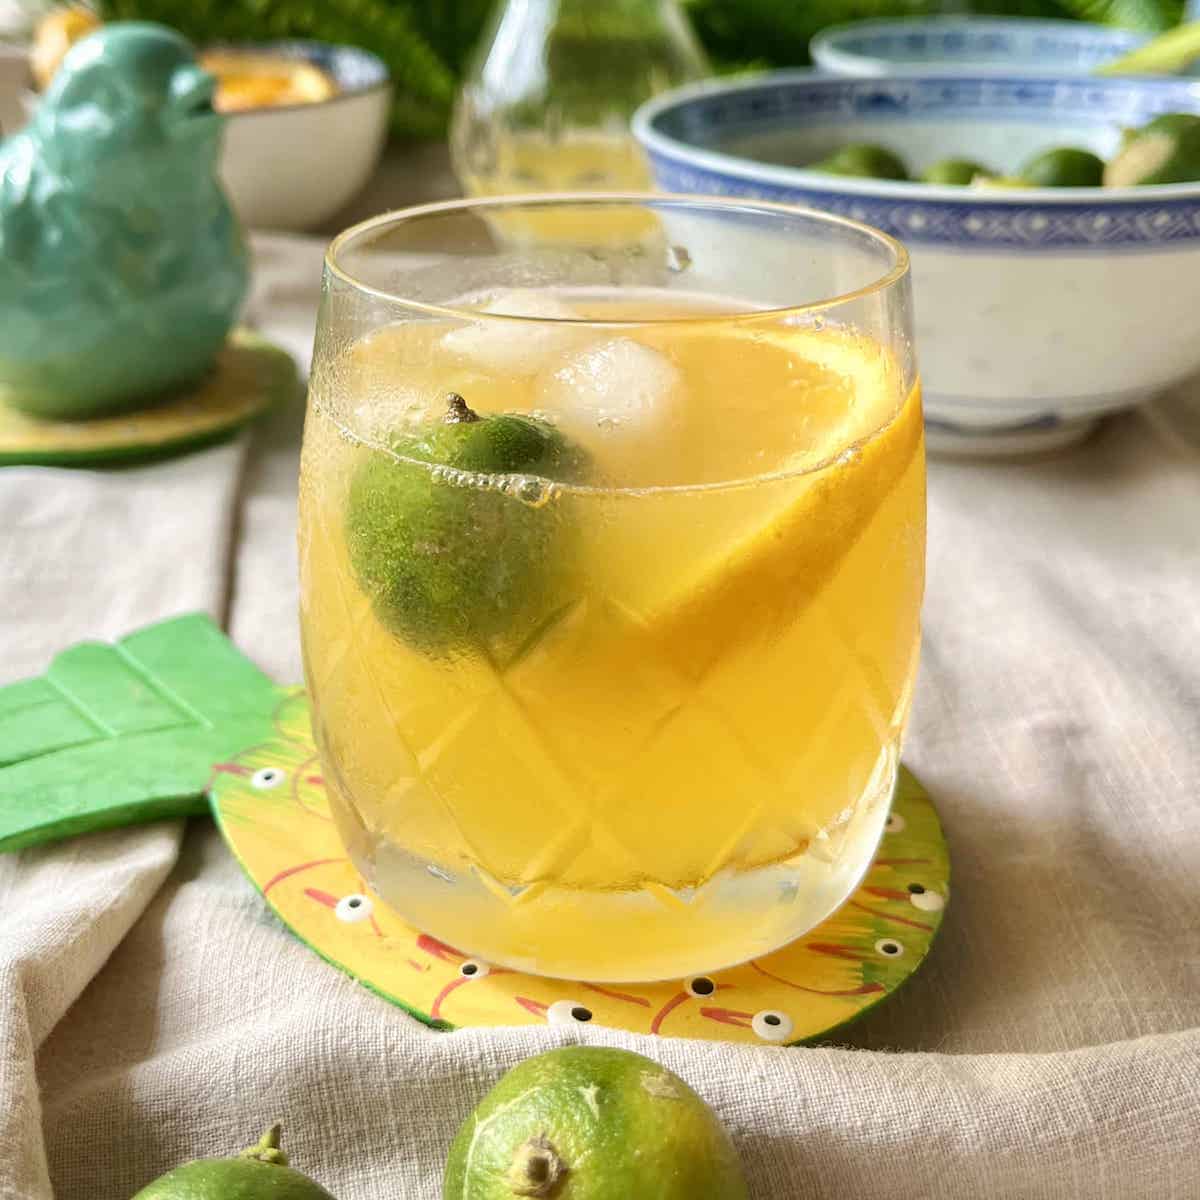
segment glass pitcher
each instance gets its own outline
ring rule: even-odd
[[[628,129],[631,113],[650,96],[710,73],[704,54],[676,0],[504,0],[497,7],[459,95],[451,131],[451,150],[455,171],[468,194],[483,195],[555,191],[650,190],[649,170]]]

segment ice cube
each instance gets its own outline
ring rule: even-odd
[[[565,424],[575,425],[586,424],[608,430],[644,431],[669,419],[679,404],[681,373],[668,356],[631,338],[618,337],[592,344],[572,354],[539,381],[539,403],[542,408],[560,415]]]
[[[579,328],[562,323],[580,317],[577,312],[552,293],[530,289],[512,289],[497,294],[478,309],[481,313],[514,317],[543,318],[545,323],[494,321],[482,321],[457,327],[443,336],[442,343],[446,349],[484,369],[493,369],[511,373],[531,375],[545,367],[548,359],[573,347],[586,335]]]

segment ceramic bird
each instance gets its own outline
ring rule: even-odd
[[[146,405],[202,377],[223,344],[244,297],[248,279],[247,254],[235,217],[216,177],[222,122],[213,110],[214,79],[199,67],[189,42],[165,27],[131,21],[109,25],[79,41],[69,50],[27,128],[0,144],[0,400],[31,415],[61,419],[82,418]]]

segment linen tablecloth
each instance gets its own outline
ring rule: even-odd
[[[1188,395],[1176,396],[1148,414],[1119,417],[1082,448],[1025,465],[931,462],[929,578],[923,662],[906,758],[938,801],[952,849],[955,890],[939,942],[917,978],[827,1049],[756,1048],[625,1035],[597,1028],[434,1033],[332,969],[281,928],[203,819],[101,834],[0,859],[0,1198],[19,1200],[123,1200],[158,1173],[191,1156],[233,1152],[279,1118],[295,1158],[342,1200],[432,1200],[453,1130],[495,1079],[519,1058],[569,1039],[627,1046],[657,1058],[689,1079],[726,1121],[744,1157],[754,1198],[831,1197],[1179,1198],[1200,1196],[1200,493],[1199,421]],[[167,463],[114,472],[0,469],[0,673],[3,683],[42,670],[55,650],[84,637],[113,637],[184,609],[207,609],[263,668],[282,681],[299,680],[294,541],[295,481],[302,412],[298,402],[237,443]],[[307,360],[323,248],[315,240],[259,238],[251,320]]]

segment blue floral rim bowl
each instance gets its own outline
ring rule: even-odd
[[[1039,74],[1059,76],[1089,73],[1146,43],[1147,35],[1085,22],[1060,19],[949,16],[858,21],[829,27],[814,36],[810,48],[814,63],[822,70],[844,75],[871,76],[902,73],[959,75],[964,74]]]
[[[1060,445],[1086,433],[1101,414],[1130,407],[1200,369],[1200,182],[1124,188],[973,188],[837,176],[805,168],[848,141],[878,142],[899,154],[915,174],[942,157],[967,157],[1009,175],[1033,154],[1055,146],[1081,146],[1107,158],[1117,149],[1122,132],[1166,111],[1200,112],[1200,83],[1174,79],[908,76],[851,79],[810,72],[781,72],[750,79],[694,85],[659,96],[638,110],[632,124],[660,187],[674,192],[753,197],[827,210],[867,222],[901,239],[911,251],[917,327],[931,446],[969,453],[1017,453]]]

